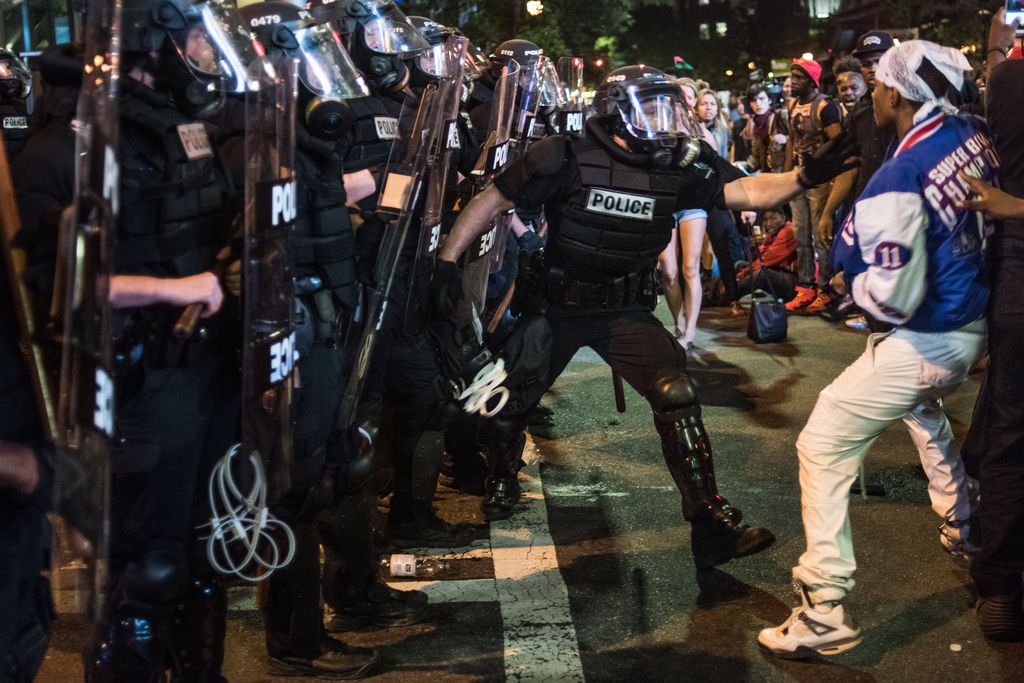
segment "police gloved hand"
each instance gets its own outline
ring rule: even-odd
[[[337,490],[337,475],[339,467],[337,463],[326,463],[317,484],[308,489],[301,505],[290,521],[294,523],[301,523],[311,521],[318,513],[328,509],[335,499]]]
[[[837,176],[860,165],[860,160],[856,158],[859,153],[859,148],[855,141],[844,131],[831,140],[822,145],[813,155],[806,159],[798,174],[798,183],[805,189],[810,189],[828,182]]]
[[[456,263],[440,259],[436,263],[431,283],[431,299],[437,313],[442,319],[454,319],[458,305],[464,297],[461,280],[461,273]]]
[[[242,280],[241,267],[241,259],[234,259],[225,266],[222,281],[225,290],[238,299],[241,295]]]

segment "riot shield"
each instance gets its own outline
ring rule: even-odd
[[[272,66],[265,60],[255,60],[249,70],[250,87],[245,96],[246,125],[244,143],[245,173],[243,277],[242,434],[241,455],[245,458],[258,454],[267,476],[267,502],[272,505],[290,488],[292,439],[291,428],[292,372],[295,365],[294,298],[292,236],[297,207],[297,192],[294,165],[296,82],[296,59],[282,58]]]
[[[503,69],[502,74],[495,85],[486,139],[472,173],[474,195],[483,190],[509,163],[515,142],[512,137],[518,114],[516,104],[519,87],[520,67],[513,59]],[[471,243],[463,258],[463,270],[462,285],[464,297],[457,310],[457,323],[463,329],[480,326],[486,298],[487,281],[492,269],[493,252],[503,250],[504,235],[501,242],[502,249],[495,250],[498,240],[498,233],[507,227],[505,215],[496,218],[491,228]]]
[[[110,442],[114,431],[114,393],[112,348],[113,325],[109,292],[114,233],[118,209],[118,106],[121,12],[121,0],[88,0],[81,23],[85,56],[83,78],[77,108],[76,165],[74,203],[60,229],[59,246],[61,290],[55,293],[62,305],[62,341],[56,443],[72,456],[59,460],[55,475],[56,507],[89,542],[86,578],[78,587],[78,595],[86,600],[84,611],[96,620],[104,611],[109,535]]]
[[[444,108],[441,104],[439,84],[430,83],[424,89],[416,105],[407,97],[399,122],[400,135],[393,144],[378,204],[378,213],[391,220],[378,250],[374,278],[376,287],[368,291],[361,318],[363,328],[354,357],[354,363],[343,397],[339,425],[346,428],[355,425],[360,400],[392,290],[401,256],[414,229],[414,223],[420,218],[426,193],[426,181],[434,160],[428,150],[435,150],[443,127]]]
[[[512,125],[511,136],[514,142],[510,160],[522,155],[531,140],[538,110],[545,93],[544,80],[545,65],[550,63],[547,57],[541,55],[533,64],[521,67],[518,76],[518,88]]]
[[[560,92],[560,108],[558,114],[558,129],[560,133],[575,136],[582,136],[584,123],[585,99],[583,81],[583,59],[579,57],[561,57],[558,62],[556,69]]]
[[[41,341],[44,321],[37,320],[32,293],[25,283],[26,253],[13,242],[22,229],[5,146],[0,138],[0,250],[3,254],[3,262],[19,325],[19,344],[25,366],[29,372],[44,438],[49,441],[54,441],[57,432],[54,378],[50,373],[56,370],[53,363],[47,364],[47,360],[54,361],[53,354],[48,357]]]
[[[423,329],[433,315],[423,293],[428,290],[441,237],[443,216],[454,200],[448,195],[449,181],[453,173],[452,167],[453,153],[461,147],[458,122],[463,83],[468,55],[466,51],[468,41],[462,36],[450,35],[440,50],[419,55],[422,61],[427,54],[438,63],[433,70],[438,79],[435,105],[439,110],[440,133],[432,136],[430,148],[423,151],[429,156],[417,241],[416,255],[411,272],[407,277],[408,284],[402,324],[404,332],[411,335]]]

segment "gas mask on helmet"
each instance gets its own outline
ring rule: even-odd
[[[251,36],[234,6],[219,0],[159,0],[155,3],[145,0],[126,0],[123,7],[123,47],[125,55],[135,55],[138,60],[127,59],[125,64],[133,64],[153,76],[156,88],[171,94],[176,107],[187,115],[199,118],[208,117],[216,111],[226,94],[245,92],[248,86],[246,75],[249,65],[257,59]]]
[[[31,92],[31,74],[15,53],[3,48],[0,52],[0,101],[25,100]]]
[[[317,1],[320,11],[334,14],[333,18],[346,41],[346,46],[355,63],[378,87],[387,92],[398,92],[406,87],[410,80],[410,71],[404,60],[429,49],[429,42],[391,0],[339,0],[332,2]]]
[[[459,32],[425,17],[417,16],[408,16],[409,20],[430,44],[428,49],[406,59],[410,75],[409,84],[417,88],[422,88],[447,76],[445,49],[451,35],[463,35]],[[461,61],[462,71],[464,80],[471,81],[481,77],[481,68],[475,58],[475,47],[467,40],[467,49]]]
[[[369,90],[331,27],[326,24],[318,25],[313,15],[286,2],[272,0],[247,6],[240,11],[271,59],[290,57],[298,60],[298,104],[301,114],[301,122],[310,135],[325,140],[341,138],[354,124],[355,116],[345,100],[369,95]]]
[[[598,88],[594,103],[603,126],[588,124],[588,131],[605,130],[608,137],[613,134],[623,140],[631,153],[658,167],[685,166],[694,162],[700,153],[700,142],[691,135],[691,118],[681,92],[676,84],[664,73],[647,66],[630,66],[615,70],[607,76]]]

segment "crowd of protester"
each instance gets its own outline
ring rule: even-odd
[[[903,418],[919,449],[936,512],[944,518],[939,540],[951,554],[972,559],[972,573],[978,593],[977,618],[985,636],[993,640],[1018,640],[1024,636],[1021,572],[1024,567],[1024,436],[1019,415],[1024,381],[1020,371],[1022,245],[1024,206],[1024,139],[1017,118],[1024,93],[1024,69],[1017,22],[1007,23],[1003,9],[993,14],[984,64],[973,64],[975,77],[946,93],[941,106],[947,113],[960,113],[989,135],[1001,161],[997,185],[961,172],[962,190],[955,190],[958,205],[987,215],[987,262],[982,276],[992,292],[987,311],[988,351],[977,356],[986,374],[969,432],[960,451],[934,419],[943,420],[940,403],[921,403]],[[782,173],[839,135],[857,142],[860,165],[821,187],[809,190],[782,207],[762,211],[754,217],[733,216],[750,248],[735,264],[721,265],[733,256],[709,239],[719,267],[704,270],[705,288],[729,293],[714,304],[725,305],[761,289],[785,302],[790,315],[814,316],[855,329],[892,334],[893,318],[859,309],[846,285],[836,242],[873,178],[902,142],[893,123],[876,116],[873,93],[887,89],[875,79],[880,58],[901,44],[890,33],[875,30],[861,36],[851,54],[794,59],[789,76],[765,82],[757,72],[749,89],[715,104],[728,108],[733,124],[728,148],[730,161],[748,173]],[[833,654],[859,641],[859,630],[845,617],[837,617],[846,588],[825,588],[843,572],[831,565],[836,574],[826,579],[803,567],[794,568],[794,579],[804,585],[803,612],[778,628],[762,631],[761,645],[783,656],[799,631],[808,643],[817,640],[805,624],[846,632],[846,639],[824,654]],[[683,92],[698,91],[697,118],[708,142],[725,152],[721,130],[724,122],[702,98],[715,92],[706,84],[682,79]],[[802,469],[818,466],[833,455],[835,439],[813,436],[813,416],[798,444]],[[827,431],[856,420],[835,405],[830,391],[840,391],[841,378],[821,395],[819,410],[829,412]],[[815,490],[825,482],[802,474],[806,526],[814,527]],[[808,528],[808,552],[800,561],[814,563],[813,530]],[[929,450],[936,446],[946,460],[929,463]],[[888,219],[895,230],[904,217],[896,210]],[[856,450],[869,446],[871,440],[847,444]],[[685,346],[692,342],[691,334],[679,338]],[[947,381],[958,387],[965,375]],[[830,66],[833,78],[823,77]]]

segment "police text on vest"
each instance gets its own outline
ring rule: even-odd
[[[592,188],[589,192],[586,205],[586,210],[598,213],[650,221],[654,219],[655,198],[635,195],[597,188]]]

